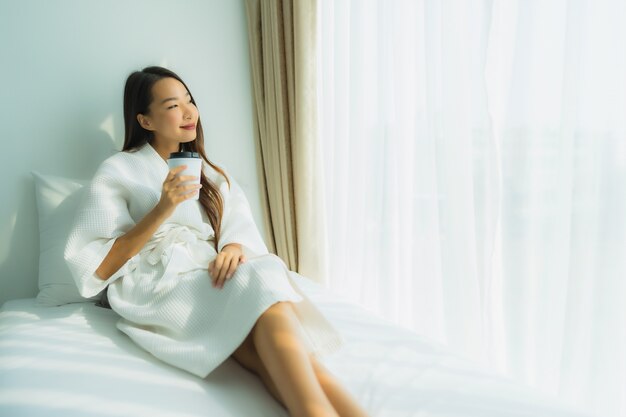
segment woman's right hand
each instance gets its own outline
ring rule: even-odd
[[[183,183],[199,179],[198,177],[192,176],[181,176],[176,174],[178,174],[186,169],[186,165],[181,165],[170,170],[163,183],[162,191],[160,200],[157,205],[157,206],[164,215],[168,217],[172,214],[175,208],[182,202],[195,197],[201,187],[201,184],[183,184]]]

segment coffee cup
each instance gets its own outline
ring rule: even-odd
[[[197,152],[182,151],[184,152],[177,152],[171,153],[167,162],[170,170],[181,165],[187,165],[186,169],[179,173],[178,175],[189,176],[194,176],[198,179],[182,183],[186,185],[193,184],[200,184],[200,178],[202,166],[202,160]],[[198,192],[192,200],[198,200],[199,196]]]

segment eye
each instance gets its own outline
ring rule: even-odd
[[[169,109],[167,110],[172,109],[178,106],[179,105],[173,105],[166,108]]]

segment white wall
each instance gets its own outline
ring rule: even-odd
[[[185,80],[196,99],[205,130],[206,147],[209,158],[228,169],[247,191],[259,227],[261,219],[253,137],[252,105],[246,22],[243,0],[185,0],[181,1],[129,0],[88,1],[82,0],[0,0],[0,143],[2,147],[0,173],[0,303],[13,298],[33,297],[37,294],[38,248],[37,215],[31,171],[89,179],[101,161],[121,147],[123,140],[122,98],[124,81],[129,73],[149,65],[163,65],[175,71]]]

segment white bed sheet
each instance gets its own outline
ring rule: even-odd
[[[15,417],[61,416],[68,417],[101,416],[200,417],[282,417],[288,415],[270,396],[257,378],[229,359],[204,380],[161,362],[137,346],[115,327],[116,313],[87,302],[57,307],[37,307],[33,298],[8,301],[3,306],[0,315],[0,416]],[[579,417],[586,416],[495,374],[486,371],[468,361],[449,353],[443,346],[428,341],[411,332],[389,324],[362,308],[333,295],[305,278],[294,273],[294,278],[346,338],[347,344],[342,350],[324,359],[324,363],[344,384],[373,417],[448,417],[456,416],[507,417],[511,416]]]

